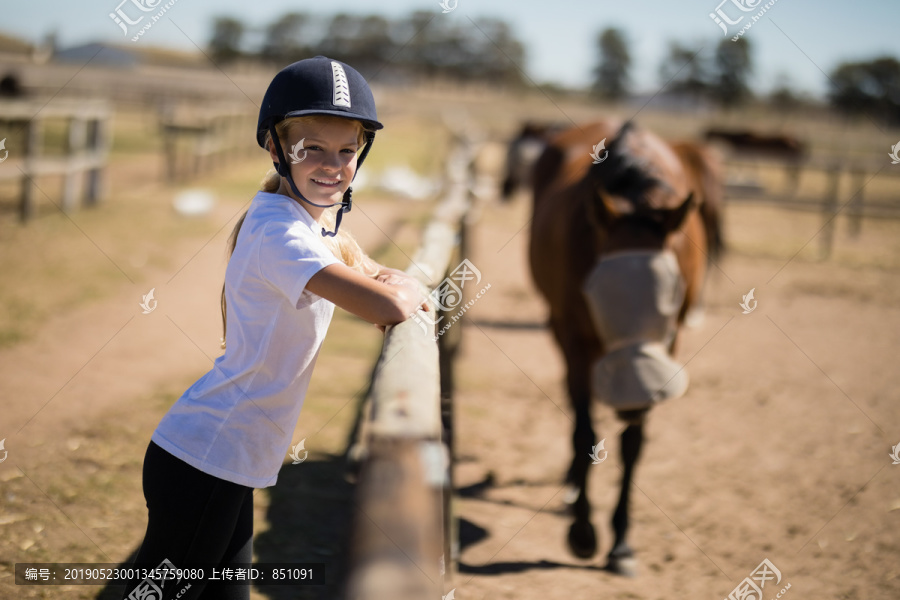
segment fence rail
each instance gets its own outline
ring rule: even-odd
[[[447,413],[442,401],[441,377],[443,369],[433,326],[436,316],[433,308],[388,329],[364,407],[366,413],[353,454],[360,460],[356,504],[358,509],[352,532],[345,596],[347,600],[418,600],[441,597],[447,544],[447,517],[450,455],[442,418]],[[459,140],[447,163],[448,188],[423,233],[422,242],[406,272],[417,279],[427,293],[443,278],[459,245],[470,200],[470,168],[474,152],[472,143]]]
[[[165,176],[170,183],[193,177],[202,172],[210,171],[214,165],[220,165],[256,148],[247,132],[252,131],[255,115],[247,111],[244,105],[213,105],[191,106],[167,104],[160,110],[159,121],[165,157]]]
[[[869,181],[876,175],[880,177],[900,177],[900,170],[891,169],[889,161],[856,158],[822,157],[797,161],[753,159],[740,160],[733,158],[725,162],[726,168],[733,172],[759,172],[763,170],[783,170],[787,183],[781,190],[771,190],[757,182],[726,186],[726,200],[738,204],[764,204],[786,209],[814,211],[821,213],[823,225],[820,241],[820,254],[822,258],[830,257],[833,249],[835,219],[840,214],[848,218],[850,235],[857,238],[861,233],[863,217],[888,218],[900,218],[900,202],[896,193],[876,196],[867,189]],[[825,187],[822,193],[812,196],[800,193],[801,178],[812,173],[821,174],[825,179]],[[842,184],[846,193],[848,189],[852,193],[842,202]]]
[[[12,136],[3,135],[8,154],[0,168],[0,180],[16,180],[21,182],[19,210],[21,221],[28,221],[34,214],[34,178],[40,176],[63,176],[63,185],[60,209],[69,213],[77,207],[79,200],[79,190],[83,189],[84,204],[95,205],[104,194],[103,178],[110,146],[110,123],[112,112],[107,103],[102,101],[55,101],[44,106],[34,101],[0,101],[0,128],[12,132]],[[65,133],[60,148],[50,148],[46,140],[45,129],[47,121],[65,120]],[[47,150],[60,151],[50,155]]]

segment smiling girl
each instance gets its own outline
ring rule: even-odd
[[[377,119],[372,93],[362,76],[348,65],[321,56],[291,64],[276,75],[265,94],[259,117],[256,142],[268,152],[275,165],[229,239],[232,255],[228,264],[222,298],[225,350],[210,371],[189,388],[165,415],[154,432],[144,460],[143,486],[148,508],[148,529],[135,563],[153,568],[165,560],[179,569],[200,564],[222,567],[252,562],[253,489],[274,485],[290,444],[316,359],[336,305],[380,327],[402,322],[424,304],[418,284],[405,274],[375,263],[340,226],[341,218],[352,206],[350,185],[382,125]],[[233,599],[249,599],[249,586],[192,580],[189,590],[166,581],[162,597]],[[129,585],[125,598],[144,598],[146,581]],[[336,216],[326,209],[341,206]]]

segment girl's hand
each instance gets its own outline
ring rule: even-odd
[[[387,285],[399,285],[406,286],[417,293],[421,294],[421,288],[417,280],[404,272],[393,269],[384,269],[376,278],[376,280]],[[428,311],[430,306],[428,297],[424,297],[417,310]]]
[[[393,270],[388,271],[386,270],[379,273],[376,277],[377,281],[391,285],[403,285],[405,280],[416,281],[404,273]]]

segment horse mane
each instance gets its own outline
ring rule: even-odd
[[[607,158],[600,163],[591,165],[589,177],[595,187],[612,195],[627,199],[634,209],[634,217],[654,220],[655,215],[648,202],[648,193],[658,186],[667,186],[666,182],[653,175],[645,160],[629,152],[626,143],[628,135],[634,128],[633,121],[626,121],[609,145]],[[703,146],[689,142],[670,144],[685,171],[707,235],[709,260],[717,260],[725,250],[724,236],[721,225],[722,201],[722,177],[720,165]]]
[[[605,160],[592,166],[589,173],[591,180],[601,189],[612,195],[627,198],[636,210],[649,208],[647,197],[648,192],[654,188],[664,184],[661,180],[649,173],[645,161],[628,152],[624,144],[626,137],[633,127],[633,122],[627,121],[619,130],[607,149],[608,154]]]

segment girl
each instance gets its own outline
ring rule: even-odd
[[[315,361],[336,305],[383,328],[402,321],[425,304],[417,282],[402,272],[381,266],[365,255],[353,239],[339,229],[341,216],[351,208],[350,184],[382,125],[377,119],[372,93],[363,77],[348,65],[321,56],[296,62],[279,72],[268,87],[260,112],[256,141],[268,151],[275,165],[229,239],[232,253],[227,269],[222,299],[226,349],[210,371],[187,390],[163,418],[153,434],[144,460],[143,487],[149,513],[147,533],[134,564],[151,569],[161,564],[178,569],[200,564],[225,566],[252,562],[253,489],[273,485],[290,444]],[[218,585],[214,582],[147,580],[129,583],[125,598],[250,599],[249,586]],[[341,205],[335,219],[326,208]],[[151,596],[152,586],[163,588]]]

